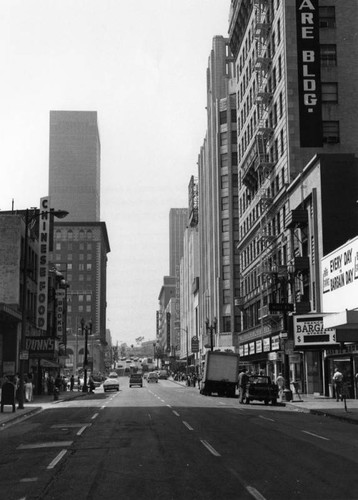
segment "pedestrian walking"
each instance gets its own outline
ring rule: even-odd
[[[281,373],[280,372],[278,376],[276,379],[276,383],[278,387],[278,389],[279,401],[282,402],[285,385],[285,380]]]
[[[243,403],[246,392],[247,386],[249,379],[249,378],[246,372],[246,367],[244,367],[240,373],[239,376],[238,380],[239,392],[239,403]]]
[[[335,368],[333,378],[333,384],[335,389],[336,401],[339,401],[340,398],[342,402],[343,400],[343,374],[337,369],[339,368]]]
[[[70,378],[70,391],[73,391],[74,387],[74,375],[72,374]]]
[[[25,401],[27,402],[31,402],[33,399],[33,388],[32,377],[28,376],[25,383]]]

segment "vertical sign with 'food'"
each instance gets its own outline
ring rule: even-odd
[[[38,329],[47,330],[48,288],[48,257],[49,247],[50,225],[50,220],[49,197],[45,197],[40,200],[39,231],[39,255],[38,278],[37,314],[37,322],[36,322]]]
[[[301,147],[322,147],[323,143],[322,120],[321,87],[320,62],[319,23],[319,0],[296,0],[297,38],[298,85],[299,95],[300,133],[300,143]]]

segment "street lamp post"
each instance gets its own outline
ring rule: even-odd
[[[87,325],[82,317],[81,322],[81,328],[82,334],[83,336],[83,331],[85,332],[85,336],[84,355],[84,377],[83,392],[88,392],[87,380],[87,376],[88,354],[88,331],[92,332],[92,323],[90,320]]]
[[[217,321],[216,317],[214,317],[212,325],[209,324],[209,319],[207,318],[205,322],[206,324],[206,328],[207,332],[210,332],[210,348],[212,352],[213,350],[213,345],[214,347],[213,340],[213,332],[217,333],[216,332],[217,325]]]
[[[295,269],[293,265],[281,266],[273,265],[271,271],[274,276],[276,282],[280,282],[282,289],[281,302],[283,317],[283,329],[282,333],[283,349],[284,350],[283,357],[284,362],[283,365],[284,370],[283,370],[285,382],[285,394],[286,400],[292,399],[292,394],[290,388],[289,356],[286,351],[286,338],[289,337],[288,316],[288,312],[293,309],[293,304],[289,303],[288,284],[292,284],[292,277],[295,273]]]
[[[25,214],[25,232],[24,239],[23,262],[22,276],[23,282],[21,298],[22,305],[21,326],[20,352],[19,367],[19,380],[18,403],[18,409],[24,409],[24,355],[26,348],[26,337],[27,303],[27,276],[28,254],[28,232],[30,224],[38,217],[51,214],[58,218],[63,218],[68,215],[68,211],[58,210],[40,211],[35,209],[34,213],[30,214],[29,209],[26,209]]]

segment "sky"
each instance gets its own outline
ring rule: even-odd
[[[21,209],[39,206],[39,199],[48,194],[49,126],[49,110],[97,111],[101,146],[101,220],[106,223],[111,250],[108,256],[107,281],[107,327],[111,332],[113,342],[132,344],[138,336],[150,341],[155,338],[158,299],[164,276],[169,275],[169,208],[188,208],[188,184],[192,175],[197,176],[197,160],[206,132],[206,71],[214,35],[228,36],[230,0],[0,0],[0,53],[1,67],[0,90],[1,100],[0,117],[1,155],[0,210]]]

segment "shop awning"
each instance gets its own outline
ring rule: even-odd
[[[44,367],[45,368],[59,368],[60,365],[59,364],[52,361],[51,361],[45,359],[41,359],[40,362],[40,366]]]
[[[327,315],[323,317],[323,324],[325,329],[333,328],[337,329],[341,328],[346,330],[349,329],[358,329],[358,310],[347,310],[340,312]]]

